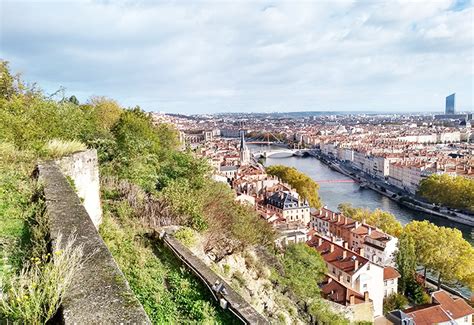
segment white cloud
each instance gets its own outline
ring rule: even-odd
[[[141,104],[143,108],[187,113],[226,110],[257,111],[272,108],[284,110],[313,109],[378,109],[396,110],[421,109],[442,109],[444,93],[457,92],[458,107],[473,108],[473,7],[469,6],[463,10],[452,11],[453,1],[388,1],[366,2],[344,1],[311,1],[209,2],[201,3],[181,2],[123,1],[79,2],[1,1],[1,37],[0,56],[10,61],[14,69],[22,71],[27,79],[37,81],[50,91],[62,85],[83,100],[94,93],[118,98],[125,105]]]

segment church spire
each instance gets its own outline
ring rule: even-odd
[[[245,135],[244,131],[240,131],[241,136],[240,149],[240,162],[242,166],[244,165],[248,165],[250,162],[250,151],[247,146],[245,142]]]

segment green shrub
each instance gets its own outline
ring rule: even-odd
[[[188,247],[192,247],[196,242],[195,233],[192,229],[185,227],[183,227],[174,233],[174,237],[177,239],[186,246]]]
[[[405,309],[408,305],[408,299],[404,296],[398,293],[394,293],[383,299],[383,308],[384,314],[386,314],[394,310],[401,310]]]
[[[232,276],[233,280],[234,278],[237,283],[238,283],[240,287],[242,287],[246,285],[246,281],[244,277],[242,272],[238,271],[235,271]]]
[[[223,266],[223,270],[225,275],[229,275],[230,271],[230,266],[228,264],[224,264]]]

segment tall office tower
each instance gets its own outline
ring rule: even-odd
[[[446,97],[446,103],[445,114],[455,114],[455,93],[452,94]]]

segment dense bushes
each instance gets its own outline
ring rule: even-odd
[[[201,201],[199,189],[205,189],[207,166],[187,153],[177,151],[178,142],[177,131],[169,125],[154,126],[150,115],[138,109],[122,109],[115,101],[104,98],[94,98],[85,104],[79,104],[77,100],[47,98],[37,89],[24,85],[18,76],[11,76],[6,63],[1,61],[0,105],[0,241],[2,256],[0,263],[0,275],[8,275],[8,281],[2,281],[3,285],[15,280],[17,274],[31,274],[23,242],[29,238],[32,228],[28,226],[28,219],[36,207],[30,200],[35,187],[29,177],[39,159],[56,158],[87,147],[97,148],[100,161],[101,177],[108,180],[113,185],[104,190],[103,197],[112,201],[110,210],[106,204],[103,230],[104,238],[134,291],[149,315],[156,323],[185,322],[190,320],[201,323],[227,323],[232,322],[224,312],[209,303],[204,289],[195,278],[180,268],[173,255],[150,242],[145,235],[147,226],[152,226],[152,221],[170,224],[189,224],[197,229],[205,229],[197,225],[206,222],[204,214],[198,215],[201,219],[190,223],[186,216],[177,215],[175,197],[165,195],[164,189],[180,181],[182,192],[195,191],[192,200]],[[0,323],[6,318],[31,323],[46,321],[51,315],[19,318],[7,311],[0,315]],[[38,285],[36,292],[47,294],[49,288]],[[23,264],[28,269],[23,273],[18,273]],[[7,299],[15,296],[8,293]]]
[[[325,262],[318,252],[304,243],[290,245],[286,247],[282,255],[278,257],[278,262],[273,269],[272,278],[275,283],[294,300],[297,301],[302,313],[306,315],[308,323],[339,324],[348,324],[348,321],[343,316],[332,311],[327,303],[321,296],[319,285],[324,279],[327,269]]]

